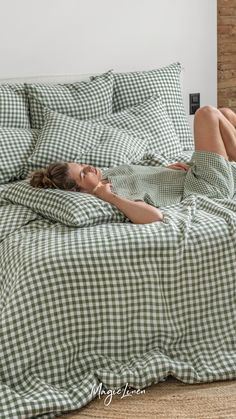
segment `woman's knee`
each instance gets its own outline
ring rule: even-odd
[[[224,108],[219,108],[219,110],[226,118],[230,120],[231,117],[232,119],[232,116],[235,117],[235,113],[229,108],[223,107]]]
[[[221,107],[217,109],[219,109],[219,111],[221,111],[223,113],[229,113],[230,112],[231,114],[232,110],[229,108],[225,107]]]
[[[222,115],[218,109],[212,106],[203,106],[196,111],[194,121],[194,134],[195,146],[199,146],[198,142],[202,148],[202,142],[204,143],[206,138],[210,138],[214,135],[215,136],[219,135],[219,121],[222,117]]]
[[[210,116],[211,117],[216,115],[219,114],[219,110],[217,108],[210,105],[206,105],[206,106],[201,107],[197,110],[195,114],[195,118],[205,118]]]

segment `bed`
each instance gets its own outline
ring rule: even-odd
[[[28,194],[29,186],[25,180],[26,173],[22,165],[19,179],[10,179],[0,185],[0,302],[0,334],[0,378],[1,418],[31,418],[36,417],[53,418],[65,412],[81,408],[97,396],[96,390],[102,382],[103,389],[117,389],[127,385],[132,388],[141,389],[164,380],[171,375],[185,383],[202,383],[236,378],[235,304],[236,254],[236,199],[213,200],[203,196],[189,196],[179,204],[163,208],[165,222],[140,225],[133,224],[106,206],[99,208],[104,216],[86,222],[73,218],[65,220],[65,215],[53,209],[54,200],[64,205],[59,192],[52,191],[47,195],[48,211],[43,213],[41,197],[36,194],[32,204]],[[54,159],[56,146],[53,142],[56,128],[65,126],[65,119],[48,111],[42,128],[40,119],[35,119],[33,128],[13,128],[40,132],[40,144],[35,155],[38,142],[33,144],[28,157],[28,169],[40,168],[40,148],[48,142],[54,146],[46,148],[45,158]],[[167,156],[170,145],[163,140],[161,147],[168,147],[144,154],[141,144],[136,156],[137,164],[163,165],[178,160],[189,162],[193,149],[185,144],[181,152],[176,148]],[[99,154],[100,167],[121,164],[117,152],[113,153],[114,142],[110,153]],[[77,121],[66,120],[73,125],[68,134],[79,129],[91,136],[91,126],[79,126]],[[93,164],[98,155],[91,148],[85,153],[82,143],[82,156]],[[103,137],[111,138],[110,127],[115,125],[111,116],[105,120],[109,130],[102,128]],[[118,142],[130,140],[123,125]],[[141,138],[145,120],[136,128]],[[145,109],[153,109],[154,103],[149,102]],[[119,124],[129,117],[121,115]],[[126,161],[131,157],[127,152],[125,156]],[[147,140],[149,145],[153,130]],[[65,152],[65,143],[60,152]],[[165,136],[166,129],[160,134]],[[120,155],[124,156],[123,148]]]

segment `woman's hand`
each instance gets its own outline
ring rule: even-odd
[[[176,163],[166,166],[166,168],[171,169],[177,170],[181,170],[188,171],[190,168],[190,166],[184,163],[180,162],[176,162]]]
[[[87,192],[115,206],[132,222],[136,224],[143,224],[150,223],[163,220],[163,215],[159,209],[142,201],[133,201],[120,196],[115,193],[111,191],[111,184],[108,180],[104,180],[99,182],[97,186],[92,190]]]
[[[98,184],[90,193],[103,200],[109,202],[110,199],[113,194],[114,196],[114,194],[111,190],[111,183],[107,181],[100,181]]]

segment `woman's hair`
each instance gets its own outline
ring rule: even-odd
[[[34,187],[41,188],[63,189],[64,190],[80,190],[76,183],[69,175],[69,168],[68,163],[62,162],[56,162],[51,164],[44,169],[40,169],[35,171],[30,174],[30,185]]]

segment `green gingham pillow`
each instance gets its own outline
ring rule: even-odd
[[[90,121],[81,121],[74,118],[45,109],[45,123],[39,134],[37,143],[33,152],[27,162],[27,167],[29,171],[44,167],[53,162],[58,160],[63,161],[74,161],[87,164],[90,164],[101,167],[109,167],[132,162],[141,159],[146,150],[146,141],[129,133],[124,130],[102,125],[98,123]]]
[[[27,96],[24,89],[24,85],[18,84],[13,85],[5,84],[0,86],[0,126],[10,128],[30,128],[29,109]]]
[[[24,178],[25,174],[24,169],[24,165],[28,157],[32,153],[36,143],[38,131],[36,130],[25,129],[15,128],[4,128],[0,127],[0,151],[1,149],[0,158],[0,185],[11,181],[20,179]]]
[[[129,222],[128,218],[114,206],[88,193],[75,192],[52,189],[45,189],[35,188],[30,185],[28,180],[24,180],[16,183],[1,192],[1,198],[12,203],[22,205],[38,213],[42,216],[51,220],[59,222],[68,226],[81,227],[89,226],[104,223],[119,222]]]
[[[167,113],[166,109],[160,98],[154,96],[139,105],[131,107],[119,112],[95,120],[102,125],[107,125],[118,128],[121,128],[132,134],[136,134],[139,138],[143,138],[146,143],[147,140],[147,147],[146,151],[161,154],[168,158],[169,158],[182,153],[183,149],[178,137],[176,134],[173,124]]]
[[[89,119],[98,117],[112,112],[113,75],[111,71],[93,78],[91,81],[83,81],[74,83],[50,85],[42,84],[25,84],[29,100],[31,124],[32,128],[39,129],[43,126],[44,120],[44,107],[80,119]]]
[[[181,142],[184,149],[189,149],[193,148],[193,140],[183,103],[182,93],[180,79],[181,67],[181,63],[175,63],[159,69],[148,71],[141,71],[126,73],[118,73],[114,74],[113,110],[113,112],[117,112],[125,108],[136,105],[154,95],[159,95],[166,108],[167,112],[173,123],[177,134]]]

